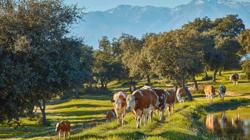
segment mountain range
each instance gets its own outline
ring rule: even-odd
[[[237,14],[242,19],[245,24],[247,28],[250,27],[250,2],[243,2],[232,0],[193,0],[189,3],[172,8],[163,7],[145,6],[145,7],[125,5],[120,5],[112,9],[104,11],[95,11],[86,13],[83,20],[77,24],[73,25],[72,29],[71,34],[78,37],[84,37],[85,43],[94,47],[95,49],[98,48],[98,40],[103,36],[108,36],[110,40],[114,37],[119,37],[123,33],[130,34],[137,37],[141,37],[143,34],[151,32],[154,33],[163,32],[178,28],[180,28],[182,25],[192,21],[196,18],[206,16],[212,19],[223,17],[229,14]]]

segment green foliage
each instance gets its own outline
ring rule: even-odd
[[[199,18],[190,23],[183,26],[184,29],[193,29],[204,34],[211,37],[210,42],[204,50],[204,62],[206,65],[207,69],[215,70],[214,71],[213,81],[215,82],[216,78],[216,75],[219,69],[226,69],[239,68],[239,62],[240,58],[239,54],[242,50],[242,48],[238,41],[236,39],[241,32],[245,30],[245,25],[244,25],[242,20],[236,15],[228,15],[228,16],[221,18],[216,19],[212,21],[208,18],[199,19]]]
[[[246,74],[247,79],[250,80],[250,59],[243,61],[242,66],[243,70]]]
[[[80,61],[81,53],[81,41],[64,37],[68,32],[69,25],[73,23],[81,16],[81,12],[74,6],[64,6],[61,1],[57,0],[21,0],[17,1],[5,0],[1,1],[0,8],[1,13],[0,18],[0,45],[1,51],[0,55],[1,59],[0,64],[1,69],[0,88],[0,99],[2,104],[1,108],[0,117],[1,121],[6,120],[17,119],[26,112],[33,109],[34,105],[39,105],[43,114],[43,123],[46,124],[46,116],[45,112],[47,100],[59,93],[82,84],[83,76],[83,66]]]
[[[99,50],[95,51],[93,55],[95,62],[94,60],[93,70],[96,81],[100,83],[102,88],[106,88],[109,81],[110,82],[112,80],[119,79],[123,78],[126,73],[125,69],[123,67],[121,60],[121,56],[120,51],[118,46],[119,46],[118,42],[115,41],[111,44],[107,37],[103,37],[99,42]]]
[[[250,29],[248,29],[242,32],[241,33],[238,38],[238,39],[244,50],[243,54],[248,53],[250,53]]]

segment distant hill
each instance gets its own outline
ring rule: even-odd
[[[189,22],[198,17],[204,17],[206,16],[212,19],[224,16],[230,14],[238,14],[240,18],[242,18],[246,26],[246,27],[250,27],[250,2],[237,2],[233,0],[192,0],[190,3],[183,5],[178,6],[174,8],[158,7],[149,6],[141,7],[137,6],[121,5],[115,8],[104,11],[100,11],[90,12],[86,14],[83,21],[76,25],[72,29],[72,34],[80,37],[84,37],[87,44],[94,46],[96,49],[98,45],[98,39],[105,35],[109,37],[109,38],[118,37],[123,33],[127,33],[139,37],[144,34],[149,32],[153,32],[155,33],[167,31],[181,27],[184,24]]]

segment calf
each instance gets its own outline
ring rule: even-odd
[[[120,91],[120,92],[114,94],[113,97],[112,101],[114,106],[114,110],[119,124],[122,125],[124,124],[124,120],[126,105],[127,107],[126,100],[126,94],[124,92]]]
[[[204,88],[204,92],[206,96],[206,98],[208,98],[213,99],[215,95],[215,90],[213,86],[211,85],[206,85]]]
[[[155,106],[158,106],[159,104],[158,97],[155,92],[154,90],[150,89],[141,89],[134,91],[132,94],[127,96],[127,105],[126,112],[128,112],[132,110],[135,116],[136,120],[136,127],[139,128],[140,128],[141,121],[143,116],[144,116],[145,120],[145,122],[149,120],[147,119],[151,120],[152,111],[154,110]]]
[[[239,78],[239,74],[235,73],[236,74],[232,74],[230,77],[230,81],[232,81],[234,85],[237,85],[238,83]]]
[[[55,132],[57,132],[59,140],[60,140],[60,139],[63,134],[64,138],[64,139],[68,137],[70,134],[70,128],[71,130],[70,122],[66,120],[59,122],[56,124]]]
[[[177,88],[168,90],[164,91],[166,92],[166,107],[168,107],[169,115],[171,115],[172,114],[174,109],[174,105],[177,99],[176,100],[176,96]]]
[[[110,121],[116,118],[115,110],[110,110],[106,112],[106,121]]]

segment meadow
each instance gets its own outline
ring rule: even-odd
[[[56,122],[63,120],[69,120],[72,124],[72,129],[70,139],[75,140],[83,139],[96,140],[102,139],[107,140],[143,139],[148,140],[163,140],[167,139],[172,140],[186,139],[184,140],[217,139],[223,139],[216,135],[207,131],[203,122],[204,117],[209,113],[217,113],[223,111],[229,110],[227,114],[234,117],[236,113],[241,113],[241,118],[246,119],[250,119],[250,82],[243,79],[240,80],[238,85],[233,85],[228,79],[231,74],[236,72],[240,74],[242,78],[245,75],[240,71],[227,71],[222,73],[222,76],[218,76],[216,87],[220,84],[224,84],[227,88],[226,98],[224,103],[222,103],[217,94],[217,96],[212,102],[205,99],[204,93],[201,91],[193,93],[194,100],[189,102],[175,104],[174,114],[168,117],[164,122],[160,122],[158,114],[156,112],[152,122],[144,125],[140,129],[136,129],[135,124],[135,120],[131,112],[125,116],[125,125],[119,126],[116,120],[110,122],[106,122],[105,117],[105,111],[112,109],[112,104],[110,101],[112,94],[85,94],[80,97],[80,99],[54,100],[50,102],[47,108],[47,117],[50,125],[46,127],[42,127],[39,123],[39,110],[37,113],[37,118],[30,119],[26,118],[21,118],[21,126],[16,128],[5,125],[0,125],[0,139],[32,139],[37,140],[44,139],[48,140],[57,138],[54,131]],[[110,90],[115,91],[128,88],[121,83],[113,82],[108,85]],[[199,85],[210,83],[210,81],[201,81],[201,76],[197,77],[199,81]],[[165,87],[159,82],[153,81],[155,87]],[[143,85],[142,81],[137,85]],[[165,115],[167,116],[167,111]]]

